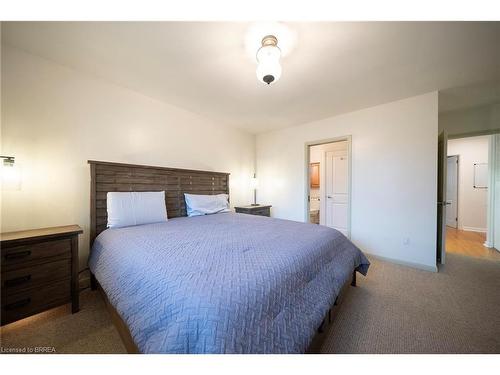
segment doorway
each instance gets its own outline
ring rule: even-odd
[[[307,170],[306,189],[306,221],[315,224],[327,226],[336,229],[349,238],[350,234],[351,170],[351,142],[350,137],[343,137],[337,139],[315,142],[306,145],[306,166]]]
[[[494,165],[490,159],[493,152],[492,148],[495,143],[492,135],[473,136],[448,139],[442,134],[439,144],[440,148],[439,157],[442,166],[438,171],[438,249],[437,256],[438,262],[445,264],[445,253],[454,253],[466,256],[500,259],[500,253],[493,248],[493,241],[488,241],[488,233],[493,232],[493,220],[488,219],[489,216],[493,217],[494,204],[492,203],[494,194],[490,191],[494,173]]]

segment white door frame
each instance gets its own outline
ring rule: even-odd
[[[456,172],[456,181],[455,185],[456,189],[456,203],[455,201],[456,209],[456,219],[455,223],[456,227],[454,228],[458,229],[459,228],[458,223],[459,209],[458,204],[459,188],[459,170],[460,156],[455,154],[456,155],[449,155],[448,154],[447,159],[454,157],[457,161]],[[448,167],[446,173],[446,178],[448,178]],[[448,196],[445,196],[447,203],[448,201]],[[446,219],[445,217],[445,221],[446,223]]]
[[[447,149],[448,137],[445,129],[438,134],[437,151],[437,209],[436,213],[437,219],[436,246],[436,264],[445,264],[446,252],[446,193],[447,171]]]
[[[500,239],[495,239],[494,234],[495,224],[500,226],[500,223],[495,223],[495,212],[496,180],[496,157],[497,149],[500,145],[497,144],[496,139],[497,138],[495,134],[490,135],[489,143],[488,164],[488,187],[487,210],[487,228],[486,239],[484,246],[488,248],[493,248]]]
[[[304,180],[305,191],[304,200],[305,204],[304,221],[309,223],[310,207],[310,203],[309,199],[310,193],[310,147],[313,146],[337,142],[346,141],[348,146],[348,191],[349,195],[348,204],[348,217],[347,222],[349,238],[352,236],[351,231],[351,223],[352,181],[352,135],[332,138],[308,142],[305,143],[305,161],[304,168],[305,182]]]

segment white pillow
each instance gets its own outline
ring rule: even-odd
[[[117,228],[151,223],[164,222],[168,221],[165,200],[165,191],[158,192],[107,192],[107,206],[108,222],[107,224],[109,228]]]
[[[190,194],[184,193],[185,197],[187,213],[189,217],[193,216],[197,216],[209,214],[213,214],[223,212],[229,212],[228,194],[206,195]]]

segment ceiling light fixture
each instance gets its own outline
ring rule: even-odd
[[[262,45],[257,52],[256,58],[258,63],[256,72],[258,80],[267,84],[270,84],[278,81],[281,75],[282,69],[280,64],[281,52],[280,48],[277,45],[279,40],[273,35],[268,35],[263,38],[261,43]]]

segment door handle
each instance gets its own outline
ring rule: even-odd
[[[32,254],[30,250],[26,250],[28,251],[24,251],[15,253],[6,254],[5,257],[5,259],[18,259],[26,257]]]
[[[11,279],[5,281],[5,287],[10,287],[17,286],[21,284],[25,283],[31,280],[31,275],[25,275],[27,276],[23,276]]]
[[[438,205],[447,206],[445,205],[450,205],[453,203],[450,201],[446,201],[442,202],[437,202]]]
[[[331,199],[332,197],[333,196],[327,195],[327,198]]]
[[[22,307],[27,305],[31,302],[31,298],[27,298],[20,300],[10,304],[5,305],[5,310],[10,310]]]

